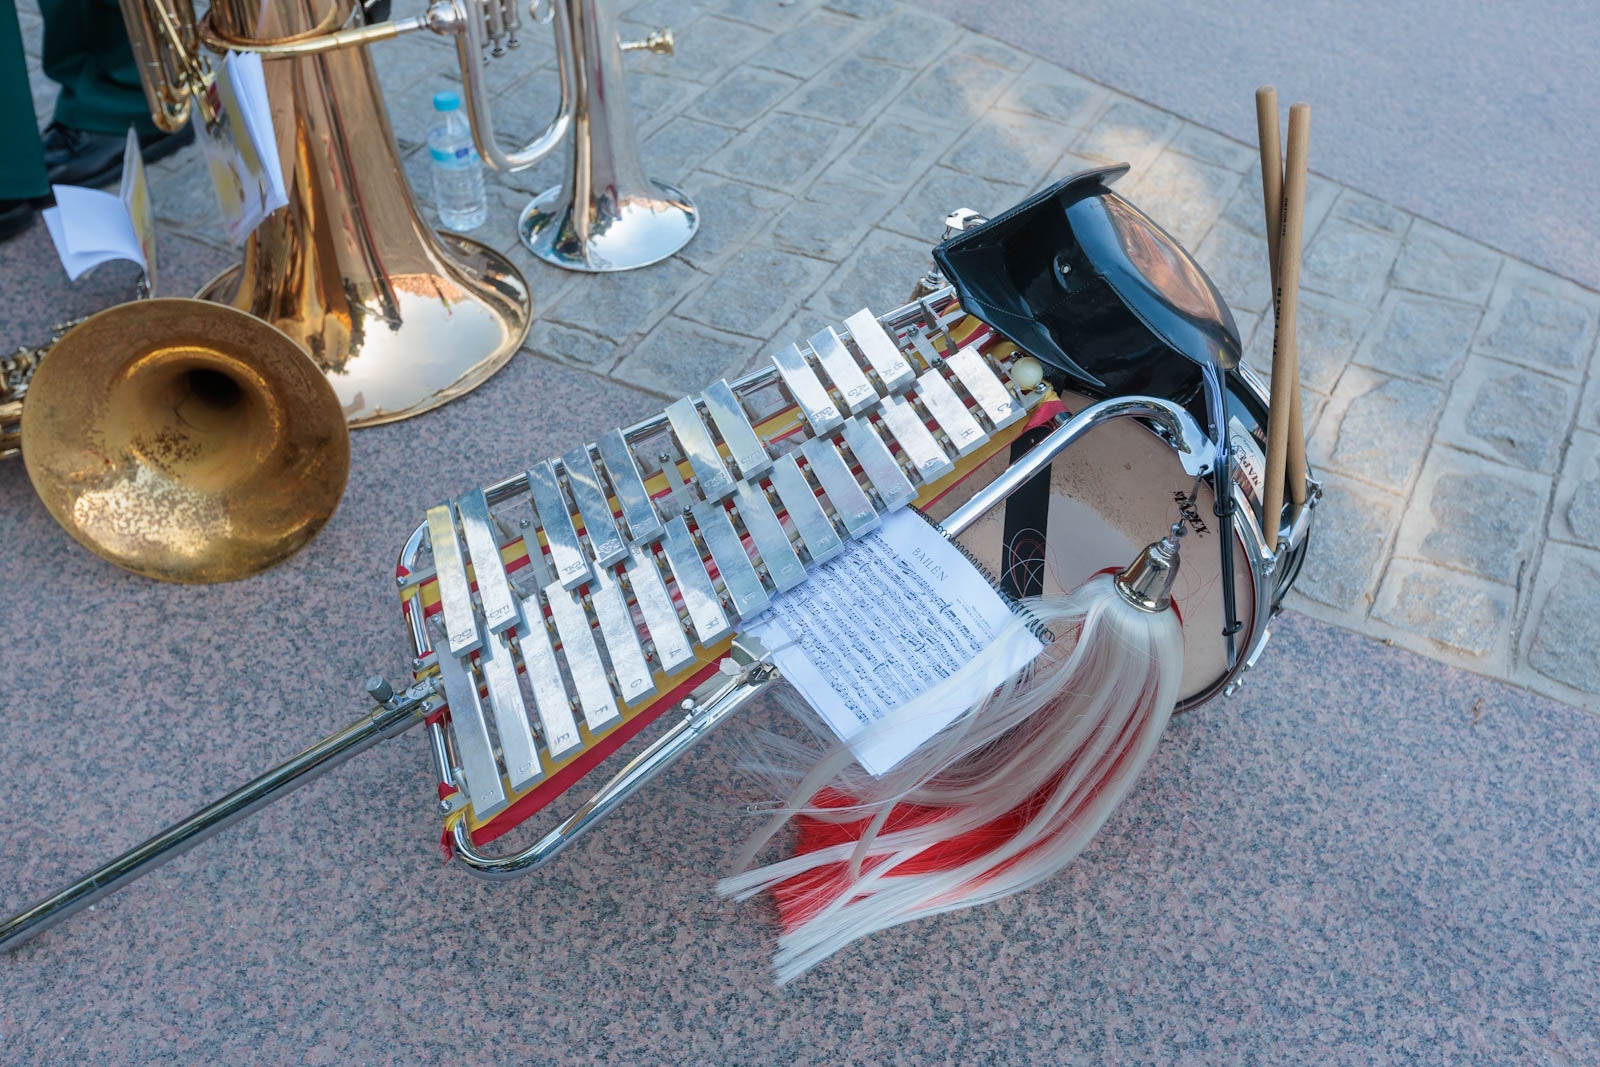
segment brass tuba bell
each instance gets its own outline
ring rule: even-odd
[[[422,413],[467,393],[505,365],[519,349],[532,320],[533,302],[525,279],[503,255],[463,236],[435,233],[423,221],[407,184],[366,43],[413,31],[456,32],[457,22],[476,30],[485,16],[482,0],[395,22],[368,26],[356,0],[215,0],[198,20],[191,0],[121,0],[154,122],[174,130],[189,118],[191,96],[199,102],[199,123],[213,107],[205,92],[212,79],[204,50],[260,53],[290,203],[269,216],[246,240],[243,261],[206,284],[197,296],[238,307],[276,326],[304,348],[330,378],[350,426],[374,425]],[[569,124],[565,108],[533,147],[540,155],[556,145]],[[483,62],[475,50],[462,64],[474,68]]]
[[[338,398],[315,364],[285,333],[234,308],[192,299],[154,299],[123,304],[92,316],[63,335],[36,364],[21,412],[21,450],[29,478],[50,513],[80,543],[111,563],[147,577],[185,583],[221,582],[248,577],[284,560],[311,540],[333,514],[342,495],[349,468],[349,437]]]

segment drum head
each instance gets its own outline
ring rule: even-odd
[[[1051,468],[1046,530],[1035,534],[1045,545],[1042,579],[1046,595],[1069,591],[1104,569],[1125,567],[1146,544],[1159,539],[1179,514],[1178,501],[1195,487],[1169,446],[1147,427],[1131,419],[1119,419],[1096,428],[1056,459]],[[1183,624],[1185,655],[1180,705],[1205,700],[1228,681],[1218,526],[1210,483],[1202,483],[1182,545],[1181,562],[1173,593]],[[1256,579],[1243,540],[1233,535],[1236,611],[1243,626],[1235,641],[1241,659],[1261,620],[1255,619]],[[963,534],[959,541],[997,578],[1003,575],[1004,508],[995,508]],[[1001,456],[929,510],[937,519],[1004,469],[1008,460]]]

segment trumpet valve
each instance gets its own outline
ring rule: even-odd
[[[644,40],[624,42],[620,45],[622,51],[626,52],[635,51],[645,51],[655,54],[671,56],[675,54],[675,43],[672,28],[663,28],[650,33]]]

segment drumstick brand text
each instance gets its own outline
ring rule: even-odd
[[[1201,517],[1200,512],[1195,503],[1194,497],[1181,491],[1173,491],[1173,500],[1179,507],[1182,517],[1192,531],[1198,535],[1203,535],[1209,532],[1209,528]]]

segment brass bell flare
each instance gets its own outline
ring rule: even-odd
[[[84,546],[113,564],[146,577],[185,584],[239,580],[263,571],[298,551],[322,529],[341,500],[349,470],[349,435],[338,398],[318,366],[283,332],[232,307],[191,299],[153,299],[113,307],[88,319],[57,341],[33,376],[22,418],[22,454],[31,482],[53,517]]]

